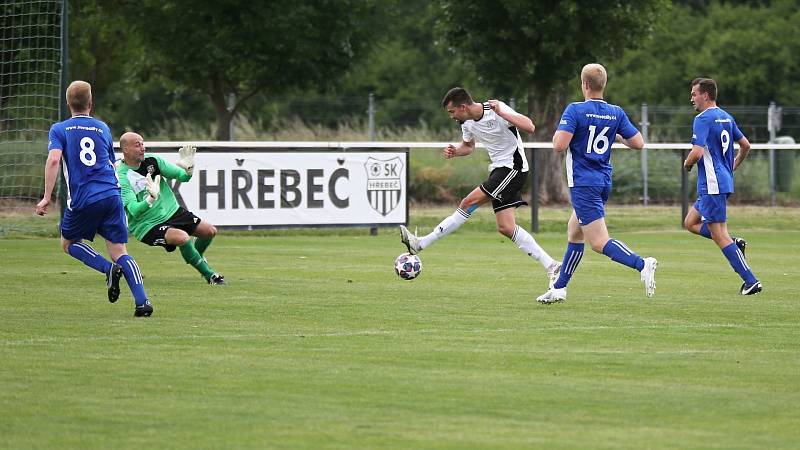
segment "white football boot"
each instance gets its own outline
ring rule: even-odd
[[[400,225],[401,242],[406,245],[409,253],[415,255],[419,253],[422,250],[420,246],[418,237],[414,234],[409,231],[404,225]]]
[[[546,292],[537,298],[537,301],[544,304],[550,304],[555,303],[562,302],[566,300],[566,288],[551,288]]]
[[[641,272],[641,280],[645,285],[645,290],[647,298],[653,297],[656,287],[655,274],[657,267],[658,263],[656,259],[652,257],[644,258],[644,266]]]

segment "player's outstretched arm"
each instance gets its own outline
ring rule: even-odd
[[[493,100],[487,100],[492,110],[511,124],[521,131],[532,134],[535,130],[535,126],[530,118],[517,112],[513,109],[501,101],[492,99]]]
[[[739,144],[739,150],[736,155],[734,160],[733,169],[735,171],[748,155],[751,148],[749,141],[746,137],[743,137],[736,142]]]
[[[159,157],[154,155],[159,167],[159,170],[163,178],[168,179],[174,179],[182,182],[189,181],[192,176],[191,172],[180,166],[181,162],[173,164]]]

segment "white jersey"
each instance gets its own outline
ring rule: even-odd
[[[475,141],[484,144],[486,148],[491,161],[490,170],[500,167],[506,167],[526,173],[529,169],[527,160],[525,156],[522,139],[516,127],[493,111],[487,101],[483,106],[483,116],[477,120],[468,120],[462,123],[462,135],[465,142]],[[498,107],[514,111],[502,101]]]

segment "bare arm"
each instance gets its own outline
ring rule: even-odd
[[[470,154],[474,151],[475,147],[475,140],[468,141],[462,141],[460,144],[456,145],[449,144],[443,151],[444,157],[447,159],[460,156],[465,156]]]
[[[749,141],[746,137],[743,137],[737,141],[739,145],[739,150],[736,155],[734,160],[733,169],[735,171],[748,155],[751,148]]]
[[[497,100],[488,100],[488,102],[493,111],[520,130],[531,134],[535,132],[535,127],[531,119],[528,117],[515,111]]]
[[[692,149],[684,162],[684,167],[687,172],[691,170],[694,165],[703,155],[703,148],[697,145],[693,145]]]
[[[644,142],[643,137],[639,131],[635,135],[628,139],[626,139],[619,135],[617,135],[619,142],[632,149],[641,150],[644,146]]]
[[[39,215],[46,215],[49,204],[50,204],[58,174],[62,151],[55,149],[49,152],[47,160],[45,164],[45,188],[42,200],[36,205],[35,212]]]
[[[561,153],[567,150],[574,134],[564,130],[557,130],[553,137],[553,148],[557,153]]]

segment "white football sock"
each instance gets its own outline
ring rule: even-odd
[[[544,249],[540,247],[531,234],[524,229],[517,225],[511,240],[526,254],[539,262],[546,270],[555,262]]]
[[[452,215],[444,219],[432,232],[425,236],[419,237],[420,248],[423,249],[429,246],[439,239],[453,232],[469,219],[470,214],[463,210],[458,208]]]

